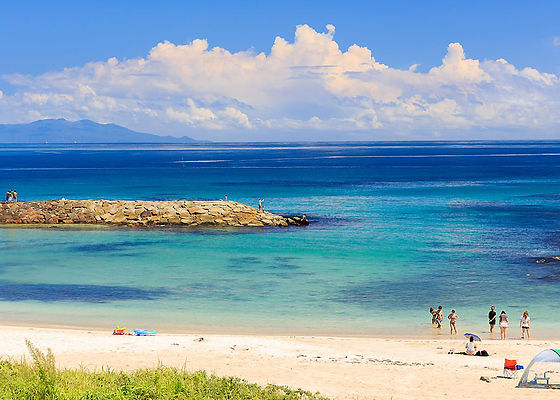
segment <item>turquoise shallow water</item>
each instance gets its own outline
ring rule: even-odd
[[[245,229],[143,229],[84,227],[57,229],[6,227],[0,229],[0,318],[6,322],[37,323],[109,327],[115,324],[156,329],[286,333],[373,334],[396,333],[432,333],[427,308],[442,304],[446,312],[455,307],[460,316],[459,330],[486,331],[486,316],[490,303],[509,312],[514,328],[524,308],[530,310],[535,335],[555,335],[560,326],[560,263],[547,257],[560,255],[560,142],[492,143],[481,142],[439,143],[271,144],[176,145],[66,146],[8,146],[0,149],[0,187],[17,189],[20,199],[83,198],[128,199],[216,199],[228,194],[230,199],[256,205],[256,199],[264,196],[266,209],[282,214],[308,214],[312,224],[308,227]]]

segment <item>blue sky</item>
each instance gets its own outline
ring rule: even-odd
[[[559,117],[544,118],[543,107],[553,115],[559,104],[560,48],[560,2],[495,1],[491,2],[407,1],[380,2],[332,1],[235,2],[109,1],[3,2],[0,15],[0,123],[27,122],[36,118],[61,117],[72,119],[88,118],[161,134],[186,135],[217,140],[338,139],[459,138],[558,137]],[[255,56],[262,52],[269,58],[277,36],[297,46],[294,36],[299,26],[307,26],[310,30],[300,29],[300,47],[280,61],[241,60],[237,57],[204,57],[215,45],[231,54],[248,50]],[[254,68],[259,71],[258,82],[240,81],[238,87],[229,87],[233,77],[244,73],[232,71],[227,76],[216,70],[217,77],[204,73],[219,64],[231,65],[239,62],[239,69]],[[195,63],[181,46],[199,39],[206,39],[208,47],[199,54],[200,70],[183,71],[180,62]],[[358,65],[370,62],[366,53],[338,70],[349,47],[355,44],[370,51],[371,69],[363,70]],[[493,115],[482,115],[480,108],[493,109],[496,114],[521,112],[519,124],[512,118],[497,122]],[[167,83],[158,89],[153,81],[135,79],[128,88],[114,83],[140,76],[156,76]],[[102,80],[87,63],[107,63],[113,56],[120,64],[107,66]],[[150,60],[151,51],[166,40],[175,48],[157,50],[164,59]],[[124,62],[142,59],[150,61],[144,71]],[[441,73],[432,69],[445,67],[443,60],[450,51],[454,64]],[[343,56],[322,55],[335,42]],[[206,92],[194,83],[206,79],[212,87]],[[306,93],[299,92],[294,80],[301,81]],[[468,61],[459,66],[461,59],[479,62],[479,70]],[[444,113],[456,116],[453,121],[441,118]],[[369,90],[359,90],[360,82],[369,85]],[[316,53],[316,57],[305,58],[298,54]],[[400,73],[414,65],[413,73]],[[520,95],[527,101],[521,105],[517,100]],[[278,75],[287,83],[284,91]],[[526,114],[532,110],[537,114],[528,118]],[[99,103],[113,104],[104,109]],[[461,48],[448,46],[457,42]]]

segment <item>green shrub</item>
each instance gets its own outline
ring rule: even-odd
[[[325,399],[322,396],[298,389],[296,390],[284,386],[270,385],[264,387],[249,383],[241,378],[229,377],[223,378],[207,374],[203,371],[189,373],[184,368],[180,370],[161,366],[157,368],[137,370],[129,373],[107,369],[92,372],[83,368],[56,370],[55,359],[50,349],[45,354],[27,340],[26,341],[33,363],[0,360],[0,399],[51,400],[178,400],[183,399],[196,400],[219,399],[275,400],[279,399],[298,400],[306,400]]]

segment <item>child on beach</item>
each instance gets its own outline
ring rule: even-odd
[[[506,338],[506,333],[507,329],[509,326],[509,322],[508,317],[505,311],[501,311],[501,313],[499,317],[499,323],[501,336],[501,340],[505,340]]]
[[[438,308],[438,309],[436,312],[436,317],[435,321],[437,328],[441,328],[443,321],[443,312],[441,304]]]
[[[450,335],[457,334],[456,324],[456,320],[460,317],[456,314],[455,310],[452,310],[450,314],[449,313],[448,318],[450,321]]]
[[[520,326],[522,329],[522,339],[525,339],[525,334],[527,335],[527,339],[530,339],[529,328],[530,330],[530,320],[528,311],[524,311],[520,321]]]

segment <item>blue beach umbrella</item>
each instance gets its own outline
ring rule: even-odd
[[[475,334],[470,333],[466,333],[463,335],[467,338],[474,337],[472,338],[476,341],[481,341],[481,338]]]

